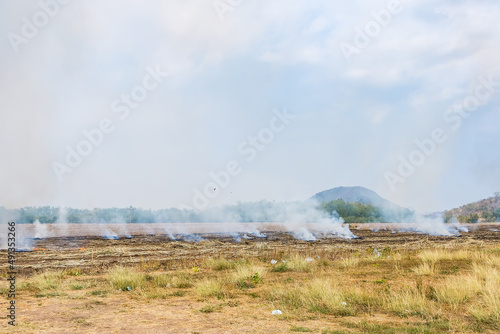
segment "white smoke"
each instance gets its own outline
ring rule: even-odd
[[[105,227],[103,231],[103,233],[101,233],[101,236],[106,239],[112,240],[116,240],[119,239],[119,238],[118,234],[111,230],[106,227]]]
[[[46,238],[48,237],[47,230],[47,225],[45,224],[41,224],[39,220],[37,219],[33,222],[34,228],[34,238],[37,239],[41,239]]]
[[[172,240],[179,239],[191,241],[200,241],[204,238],[193,234],[214,233],[230,236],[237,242],[241,242],[242,236],[249,237],[267,238],[261,231],[269,224],[290,234],[295,238],[303,240],[312,241],[322,237],[334,236],[347,239],[355,237],[340,217],[330,215],[319,208],[319,204],[313,201],[303,202],[283,202],[279,203],[262,201],[254,203],[240,203],[235,206],[225,206],[213,208],[202,212],[196,211],[171,209],[154,211],[130,208],[126,209],[108,209],[78,210],[67,208],[55,209],[54,224],[42,224],[38,219],[32,224],[33,238],[42,238],[73,235],[72,225],[87,225],[85,235],[97,235],[109,239],[117,239],[121,237],[132,238],[132,233],[145,234],[165,234]],[[37,213],[35,207],[32,212]],[[74,223],[69,223],[69,219]]]
[[[258,238],[267,238],[267,236],[259,231],[257,228],[255,228],[251,230],[250,234]]]
[[[226,206],[214,208],[202,212],[172,209],[154,211],[137,209],[138,216],[131,216],[135,209],[116,209],[76,210],[68,208],[61,208],[56,210],[58,216],[54,218],[55,224],[42,224],[38,218],[31,224],[18,224],[25,233],[20,233],[17,241],[20,249],[33,249],[33,239],[41,239],[49,237],[77,235],[73,230],[74,225],[85,235],[97,235],[108,239],[131,238],[133,234],[165,235],[174,240],[183,240],[191,242],[203,241],[203,235],[207,234],[227,235],[239,243],[243,239],[264,238],[268,237],[260,231],[274,230],[287,232],[294,238],[307,241],[314,241],[321,238],[336,237],[346,239],[356,238],[342,218],[335,214],[331,215],[319,208],[319,204],[313,201],[301,202],[268,202],[263,201],[254,203],[240,203],[234,206]],[[424,233],[435,236],[459,236],[461,232],[468,232],[468,227],[461,225],[454,217],[446,224],[442,215],[411,214],[397,223],[371,224],[363,225],[373,231],[387,230],[393,233],[402,232]],[[17,220],[12,218],[19,210],[8,210],[0,208],[0,214],[3,220]],[[5,250],[6,240],[1,235],[0,243]],[[68,219],[75,220],[75,214],[80,223],[69,223]],[[147,212],[149,216],[144,216],[142,212]]]
[[[283,222],[283,227],[295,237],[302,240],[313,241],[321,237],[330,236],[334,236],[346,239],[357,238],[344,224],[344,220],[336,215],[331,216],[324,211],[318,208],[318,203],[311,201],[299,202],[290,203],[282,207],[281,218]]]
[[[306,227],[302,226],[294,229],[291,231],[290,231],[293,237],[300,240],[309,241],[313,241],[317,240],[317,237],[309,231]]]
[[[182,239],[187,242],[200,242],[205,240],[199,235],[193,234],[185,234],[187,235],[182,235]]]
[[[451,223],[445,223],[444,217],[441,215],[426,215],[415,213],[408,217],[401,223],[393,223],[385,224],[384,226],[394,232],[409,232],[424,233],[433,236],[460,236],[460,232],[467,232],[470,230],[465,226],[460,224],[456,218],[452,218]]]
[[[230,234],[230,235],[235,241],[236,242],[240,243],[242,239],[239,233],[235,232],[231,233]]]
[[[68,231],[67,212],[68,208],[59,208],[58,216],[56,222],[58,236],[63,236],[67,235]]]

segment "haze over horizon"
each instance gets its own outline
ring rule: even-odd
[[[12,208],[47,205],[84,208],[137,206],[143,208],[194,207],[198,190],[207,201],[207,207],[244,201],[272,200],[279,201],[304,200],[321,191],[340,186],[362,186],[403,207],[427,212],[449,209],[487,197],[500,190],[500,73],[497,60],[500,49],[500,4],[489,1],[375,1],[368,3],[361,1],[241,1],[232,6],[214,7],[217,1],[90,1],[72,1],[42,8],[39,2],[3,1],[0,5],[0,98],[0,155],[2,159],[0,170],[0,206]],[[45,4],[54,4],[56,0],[41,0]]]

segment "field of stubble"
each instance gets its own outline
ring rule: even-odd
[[[500,232],[494,232],[498,225],[478,225],[474,230],[459,237],[435,237],[413,233],[373,232],[367,229],[352,229],[362,239],[346,240],[329,238],[311,242],[295,240],[282,231],[266,231],[267,238],[256,238],[236,243],[233,238],[216,234],[202,233],[203,242],[173,241],[161,235],[135,235],[130,239],[107,240],[96,236],[73,236],[35,240],[33,251],[17,253],[17,327],[7,329],[7,319],[1,326],[2,332],[17,333],[285,333],[301,332],[322,333],[497,333],[500,329]],[[1,264],[2,278],[0,289],[2,297],[1,310],[7,307],[6,260]],[[273,315],[272,310],[280,310],[281,314]],[[6,258],[6,251],[1,251],[0,257]]]

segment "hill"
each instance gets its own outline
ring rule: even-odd
[[[363,187],[357,186],[353,187],[338,187],[323,191],[316,194],[310,198],[321,202],[327,202],[340,199],[344,200],[346,202],[356,202],[373,205],[373,206],[385,209],[403,209],[395,204],[385,199],[380,196],[375,192],[369,189]]]
[[[384,222],[395,222],[400,221],[406,217],[410,216],[413,212],[405,208],[403,208],[383,198],[373,191],[364,187],[356,186],[354,187],[338,187],[320,192],[311,197],[310,199],[318,201],[326,211],[331,213],[335,211],[349,223],[359,223],[375,221]]]
[[[457,208],[452,209],[444,212],[445,218],[448,221],[454,216],[462,223],[491,222],[496,221],[500,221],[500,192],[496,192],[494,196],[478,201],[466,204]]]

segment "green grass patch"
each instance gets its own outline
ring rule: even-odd
[[[222,307],[219,305],[215,305],[209,304],[199,309],[200,312],[205,313],[211,313],[219,311]]]
[[[296,326],[292,325],[290,329],[291,332],[313,332],[313,330],[309,328],[305,327]]]

